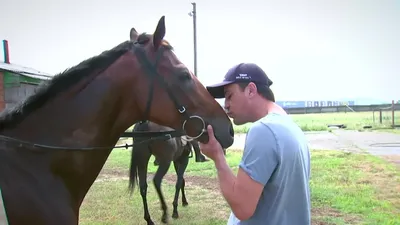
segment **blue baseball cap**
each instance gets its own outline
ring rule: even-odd
[[[223,81],[217,84],[211,85],[206,87],[210,94],[215,98],[225,98],[224,91],[224,86],[235,83],[247,82],[251,82],[262,85],[267,85],[269,88],[273,83],[268,77],[264,71],[257,65],[253,63],[240,63],[229,69],[225,76]]]

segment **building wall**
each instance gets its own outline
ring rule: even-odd
[[[37,85],[29,83],[20,83],[20,84],[17,88],[16,86],[12,87],[5,88],[5,98],[4,96],[5,102],[5,108],[8,108],[13,107],[20,102],[25,99],[29,96],[34,94],[36,90],[37,86]]]
[[[22,83],[29,83],[38,85],[42,80],[35,78],[30,77],[12,73],[8,72],[3,72],[4,75],[3,82],[5,88],[14,86],[18,86]]]
[[[16,105],[17,103],[22,101],[32,94],[34,94],[38,85],[42,80],[16,74],[8,72],[3,72],[0,81],[0,112],[6,108],[12,107]]]

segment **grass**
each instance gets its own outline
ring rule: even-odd
[[[400,130],[388,129],[387,128],[391,127],[391,112],[382,112],[382,124],[379,123],[379,116],[377,112],[375,114],[375,122],[373,121],[373,112],[348,112],[346,113],[331,113],[309,114],[296,114],[290,115],[296,123],[300,126],[303,131],[325,131],[329,130],[328,125],[331,124],[344,124],[348,127],[345,129],[356,130],[363,130],[364,126],[368,125],[372,126],[374,130],[381,130],[388,131],[396,133],[400,133]],[[250,127],[251,123],[237,126],[234,127],[235,133],[246,133]],[[395,124],[400,125],[400,111],[395,111]]]
[[[395,167],[376,157],[362,154],[354,154],[336,151],[312,150],[312,177],[311,181],[312,197],[312,210],[313,224],[340,224],[391,225],[400,224],[400,173]],[[80,224],[146,224],[143,218],[143,207],[141,198],[137,189],[131,197],[127,191],[127,173],[129,166],[130,152],[125,150],[114,150],[110,156],[96,183],[91,188],[81,208]],[[179,206],[180,218],[176,220],[170,219],[171,224],[225,224],[229,215],[229,208],[219,193],[215,170],[212,162],[196,163],[191,159],[185,175],[186,183],[186,190],[189,206],[185,207]],[[151,180],[148,182],[148,201],[150,214],[155,224],[160,224],[161,212],[160,205]],[[169,216],[172,212],[172,203],[174,190],[175,174],[172,165],[162,184],[163,193],[167,201]],[[235,172],[242,153],[238,150],[229,150],[226,159]],[[157,170],[153,165],[153,157],[149,163],[149,173],[153,173]]]

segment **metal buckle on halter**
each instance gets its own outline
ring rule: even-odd
[[[181,114],[185,112],[186,110],[184,106],[180,106],[182,107],[179,109],[178,110],[180,114],[181,112]],[[186,120],[185,119],[185,121],[186,121]]]
[[[188,120],[193,119],[198,119],[202,122],[203,126],[199,135],[192,137],[188,135],[185,135],[181,137],[186,141],[190,141],[189,142],[194,140],[198,138],[203,135],[206,131],[206,125],[204,120],[200,116],[194,115],[193,116],[189,116],[189,119],[187,119],[183,122],[182,126],[182,130],[185,131],[185,127]]]

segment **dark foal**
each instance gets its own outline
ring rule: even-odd
[[[171,164],[173,161],[177,177],[175,194],[173,204],[173,218],[178,218],[179,216],[177,208],[178,205],[179,191],[182,190],[182,205],[184,206],[188,205],[184,189],[185,186],[184,173],[187,167],[189,160],[189,155],[192,150],[192,143],[196,141],[187,142],[181,138],[174,138],[167,141],[159,141],[157,140],[134,146],[132,150],[130,173],[130,183],[129,187],[132,192],[137,182],[137,177],[139,177],[139,186],[144,208],[144,218],[149,225],[154,224],[150,216],[147,204],[147,175],[148,163],[151,155],[154,155],[158,162],[159,166],[153,178],[154,185],[161,203],[161,207],[163,211],[162,220],[163,224],[168,222],[167,207],[164,197],[161,190],[161,183]],[[155,123],[146,121],[141,123],[136,123],[133,131],[164,131],[173,130],[171,128],[159,125]],[[134,142],[139,143],[147,138],[135,138]]]
[[[195,162],[205,162],[210,161],[201,153],[199,145],[197,141],[193,140],[194,141],[190,141],[186,144],[189,145],[191,148],[192,146],[195,153]],[[154,163],[155,166],[158,166],[159,164],[157,160],[157,158],[155,158],[153,163]],[[191,156],[189,156],[187,157],[191,158]],[[191,154],[191,151],[190,152]]]

